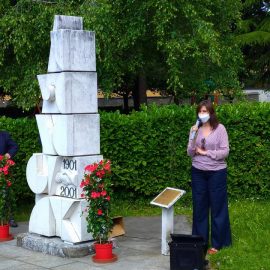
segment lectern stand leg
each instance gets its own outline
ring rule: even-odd
[[[162,208],[162,234],[161,253],[164,255],[169,255],[169,247],[168,243],[170,240],[170,234],[173,233],[174,217],[174,210],[173,206],[169,208]]]

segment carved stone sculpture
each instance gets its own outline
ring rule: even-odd
[[[27,179],[29,187],[36,195],[36,203],[32,211],[29,224],[29,232],[51,237],[58,236],[65,242],[76,243],[92,240],[92,236],[86,231],[86,217],[82,213],[86,206],[86,201],[80,197],[81,192],[80,183],[84,174],[84,169],[87,164],[99,161],[103,158],[100,154],[100,122],[97,101],[97,82],[95,48],[95,36],[93,32],[83,30],[83,22],[81,17],[65,16],[56,15],[54,21],[53,31],[51,33],[51,45],[48,69],[49,74],[37,75],[43,99],[42,114],[36,115],[38,127],[42,144],[42,153],[35,153],[29,160],[27,166]]]

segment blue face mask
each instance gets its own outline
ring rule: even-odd
[[[198,116],[202,123],[206,123],[210,118],[210,117],[209,113],[204,113],[202,114],[198,114]]]

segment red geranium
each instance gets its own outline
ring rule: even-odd
[[[106,190],[102,190],[100,194],[102,195],[100,196],[106,196],[107,195],[107,191]]]
[[[97,169],[98,165],[99,164],[94,163],[94,164],[87,165],[85,168],[85,171],[93,172]]]
[[[13,190],[11,189],[12,185],[11,176],[11,167],[15,165],[15,163],[13,160],[9,159],[5,156],[0,155],[0,221],[1,225],[6,224],[8,221],[10,214],[10,207],[9,207],[14,201],[13,194]]]
[[[7,186],[8,187],[10,187],[12,184],[10,180],[6,180]]]
[[[112,218],[110,216],[110,211],[111,207],[110,203],[111,183],[111,164],[109,160],[101,160],[101,161],[85,166],[85,172],[84,177],[81,182],[80,186],[83,190],[81,197],[85,198],[88,202],[87,213],[88,213],[87,218],[87,231],[92,234],[94,238],[101,243],[107,242],[108,240],[109,232],[111,231],[113,224]]]

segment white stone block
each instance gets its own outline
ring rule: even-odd
[[[102,155],[96,155],[94,156],[69,157],[62,157],[62,162],[61,166],[58,170],[58,173],[56,177],[55,182],[57,182],[57,188],[55,192],[56,195],[74,198],[81,198],[82,189],[80,188],[80,184],[84,176],[84,169],[86,166],[95,162],[98,162],[103,159]],[[75,194],[75,197],[72,195]],[[67,178],[69,179],[67,182]]]
[[[46,159],[48,171],[48,194],[51,195],[55,195],[57,189],[57,185],[58,185],[55,180],[57,174],[59,169],[60,166],[61,168],[62,158],[63,157],[58,156],[44,155],[44,159]]]
[[[100,131],[99,114],[86,114],[64,115],[52,115],[38,114],[36,117],[40,134],[43,149],[43,153],[51,155],[69,156],[92,155],[98,155],[100,152]]]
[[[42,75],[37,75],[38,79],[40,88],[42,93],[43,103],[42,109],[42,113],[59,113],[63,114],[72,113],[97,113],[98,109],[97,96],[97,76],[95,72],[63,72],[59,73],[54,73]]]
[[[54,126],[53,122],[52,117],[51,115],[45,115],[37,114],[36,117],[37,125],[39,130],[40,138],[42,143],[43,153],[53,155],[57,155],[57,153],[54,147],[52,139],[54,139],[52,137]]]
[[[32,210],[32,211],[29,222],[29,232],[31,233],[35,233],[46,236],[55,236],[56,234],[56,226],[55,219],[51,205],[49,197],[44,197],[37,202]]]
[[[91,234],[87,233],[87,229],[86,214],[84,211],[87,205],[87,203],[85,200],[81,200],[76,202],[74,200],[66,198],[62,200],[62,213],[63,217],[62,222],[62,228],[61,239],[67,242],[75,243],[79,242],[92,240],[93,238]],[[73,201],[72,205],[69,206],[69,201]]]
[[[75,71],[96,71],[95,39],[95,35],[93,31],[75,30],[71,30],[61,29],[56,31],[51,31],[51,44],[49,60],[48,68],[48,72]]]
[[[28,163],[27,168],[27,178],[28,184],[32,191],[37,194],[47,193],[50,195],[54,195],[76,199],[80,199],[81,197],[82,189],[80,188],[80,184],[84,176],[84,169],[86,166],[95,162],[98,162],[103,159],[102,155],[84,156],[71,157],[55,156],[47,155],[41,153],[37,154],[33,154]],[[41,198],[43,197],[39,197],[38,200]]]
[[[54,20],[53,31],[55,31],[61,29],[66,29],[79,30],[83,30],[83,18],[81,17],[70,16],[60,15],[55,15]]]
[[[62,207],[62,198],[61,198],[57,196],[51,196],[49,197],[52,210],[54,215],[55,223],[55,235],[61,237],[62,233],[61,227],[62,227]]]
[[[43,155],[44,154],[33,154],[31,158],[28,161],[26,171],[27,181],[30,188],[33,192],[37,194],[48,193],[48,170],[47,163]]]
[[[51,237],[52,236],[58,236],[64,241],[75,243],[92,240],[93,239],[91,234],[87,233],[87,229],[86,214],[82,214],[88,203],[84,200],[77,200],[68,198],[64,198],[55,196],[49,196],[41,199],[37,202],[33,209],[30,217],[29,226],[29,232]]]
[[[27,166],[27,181],[30,188],[34,193],[39,194],[45,193],[51,195],[55,195],[58,183],[55,181],[56,175],[61,167],[62,163],[62,157],[56,156],[45,155],[41,153],[34,153],[29,160]]]
[[[100,133],[99,114],[77,114],[75,115],[52,115],[54,125],[53,138],[53,144],[55,148],[58,155],[65,156],[92,155],[100,154]]]

